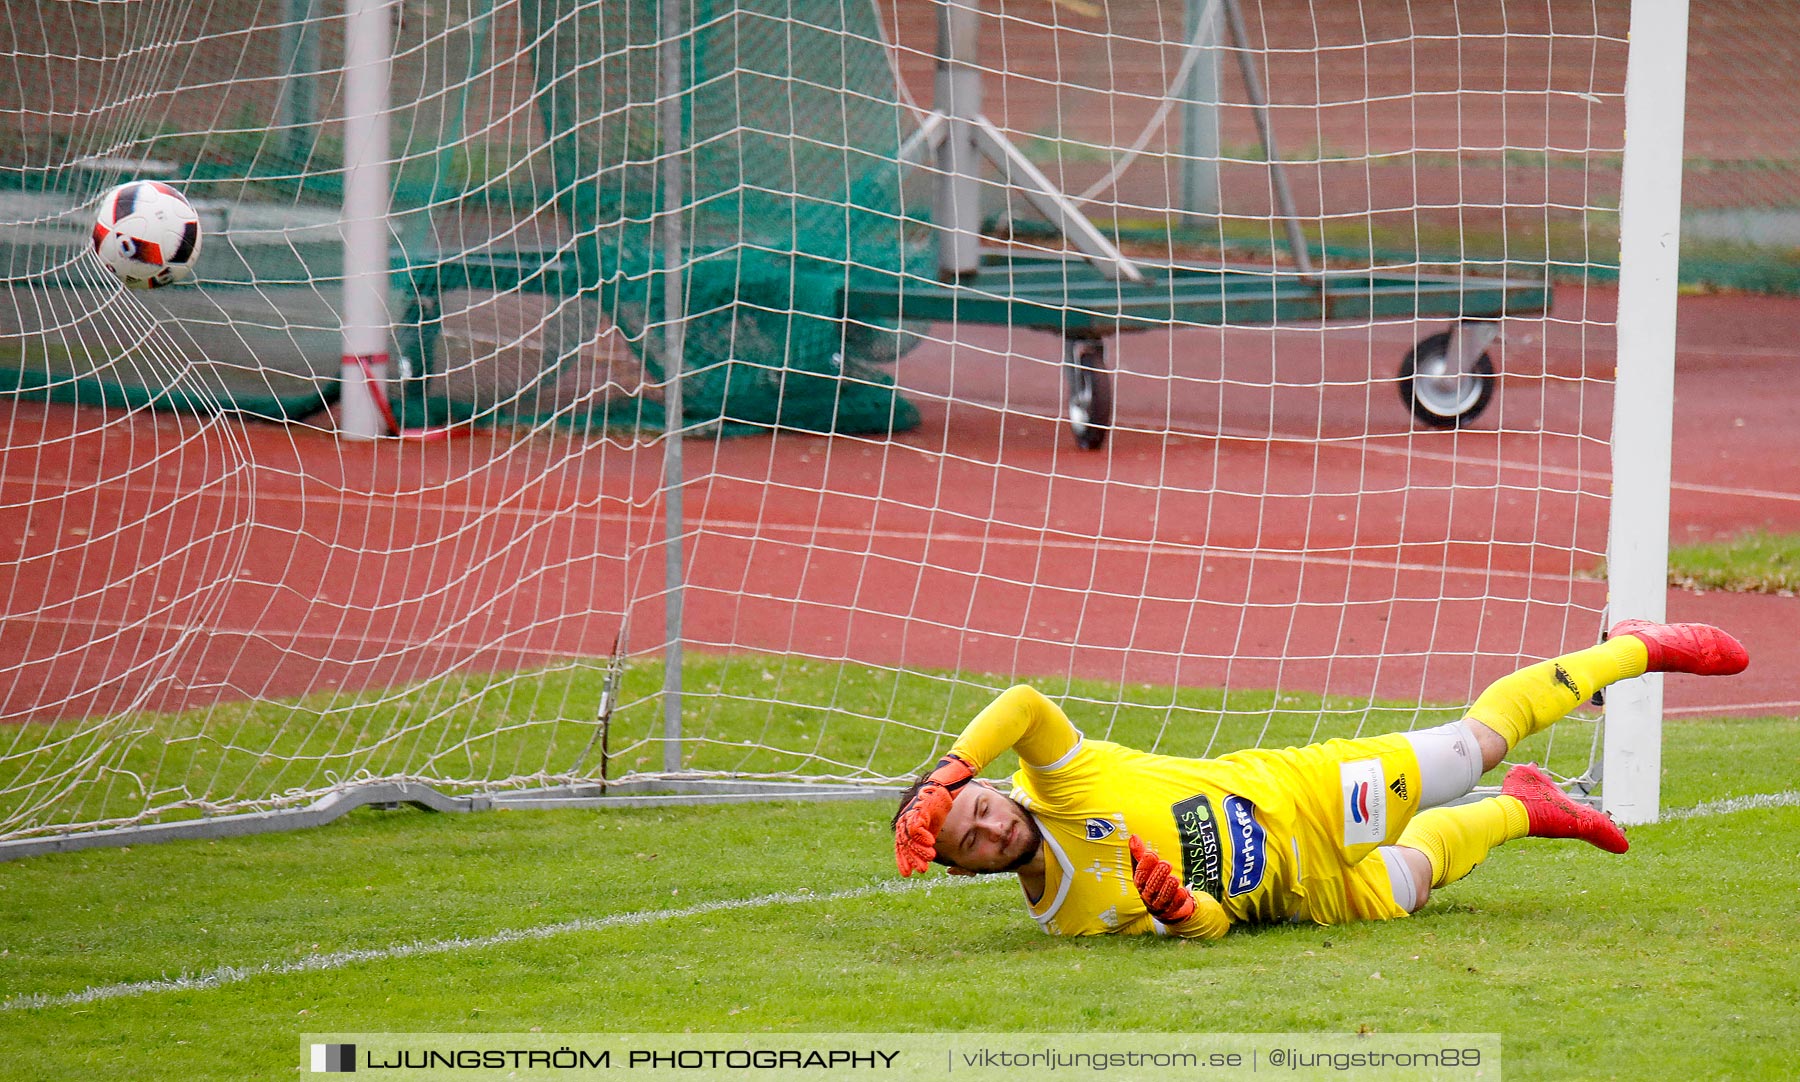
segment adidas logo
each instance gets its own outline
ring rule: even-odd
[[[1399,799],[1404,800],[1408,799],[1408,790],[1404,776],[1400,775],[1395,777],[1395,779],[1390,783],[1389,788]]]

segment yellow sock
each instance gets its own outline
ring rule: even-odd
[[[1471,708],[1467,716],[1492,728],[1507,740],[1509,747],[1553,724],[1602,688],[1617,681],[1643,675],[1647,666],[1647,647],[1635,636],[1623,635],[1596,646],[1527,667],[1490,684]]]
[[[1529,826],[1524,805],[1514,797],[1503,795],[1464,805],[1429,809],[1414,816],[1395,844],[1423,852],[1431,863],[1433,888],[1442,887],[1465,876],[1484,860],[1491,849],[1507,841],[1527,836]]]

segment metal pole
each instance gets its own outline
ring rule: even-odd
[[[1195,54],[1188,77],[1180,91],[1183,100],[1182,117],[1181,205],[1189,225],[1201,224],[1201,220],[1216,217],[1220,210],[1218,163],[1220,152],[1219,123],[1219,75],[1216,44],[1218,40],[1218,0],[1185,0],[1185,27],[1187,48]]]
[[[682,208],[685,199],[683,168],[683,52],[680,32],[684,25],[682,0],[661,0],[661,26],[659,123],[662,129],[661,288],[663,299],[666,431],[664,444],[663,489],[665,512],[665,668],[663,691],[664,721],[664,771],[674,773],[682,770],[682,700],[683,534],[682,389],[685,307],[682,267],[685,259]]]
[[[391,10],[396,0],[348,0],[345,20],[344,133],[344,190],[342,208],[344,265],[340,435],[353,439],[370,439],[388,432],[384,390],[391,324],[388,310],[389,248],[389,70],[391,50]]]
[[[286,76],[278,89],[277,126],[281,131],[289,160],[295,164],[306,163],[312,154],[317,119],[314,89],[320,68],[320,36],[317,25],[319,0],[286,0],[280,40]]]
[[[1616,376],[1612,444],[1613,482],[1608,550],[1608,618],[1663,619],[1666,609],[1676,321],[1688,14],[1688,0],[1633,0],[1631,15],[1625,110],[1626,139],[1621,179],[1621,234]],[[1607,690],[1602,768],[1604,809],[1625,824],[1655,822],[1659,816],[1661,757],[1662,676],[1655,674]]]
[[[979,273],[981,221],[979,159],[985,155],[1001,173],[1007,189],[1019,191],[1107,276],[1142,283],[1144,274],[1111,243],[1061,191],[981,112],[982,72],[978,62],[980,0],[940,0],[937,77],[933,118],[901,152],[918,153],[928,142],[936,145],[939,173],[934,191],[933,221],[937,228],[940,279],[949,282],[961,281]]]
[[[1223,0],[1228,26],[1237,55],[1241,72],[1271,172],[1278,210],[1285,222],[1288,241],[1296,266],[1303,279],[1313,278],[1313,269],[1303,233],[1299,224],[1297,211],[1275,139],[1267,98],[1254,60],[1250,55],[1247,32],[1238,0]]]
[[[933,221],[937,227],[940,278],[951,282],[978,272],[981,217],[976,120],[981,116],[981,73],[978,62],[979,0],[942,0],[939,12],[939,35],[934,108],[947,119],[946,136],[938,150],[939,175],[934,191]]]

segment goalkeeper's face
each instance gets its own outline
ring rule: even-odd
[[[1036,824],[1020,805],[984,782],[974,781],[958,792],[936,840],[937,859],[949,866],[951,874],[984,874],[1016,871],[1031,862],[1041,845],[1041,836]]]

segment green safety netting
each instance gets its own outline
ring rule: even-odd
[[[925,269],[931,258],[902,215],[900,146],[909,130],[873,6],[862,0],[696,0],[676,36],[682,47],[679,222],[684,236],[682,390],[685,420],[857,433],[891,432],[915,426],[918,412],[898,394],[886,368],[909,339],[897,326],[872,326],[843,318],[843,287],[852,268],[896,272]],[[655,380],[669,377],[662,223],[672,203],[665,183],[660,3],[539,0],[522,6],[521,17],[555,176],[555,203],[573,230],[573,243],[551,255],[556,273],[514,263],[519,289],[576,294],[622,330]],[[410,381],[401,405],[408,415],[433,424],[470,413],[446,380],[434,384],[428,346],[421,374]],[[459,280],[454,253],[416,267],[411,278],[427,294]],[[429,322],[435,307],[427,303],[416,318]]]

